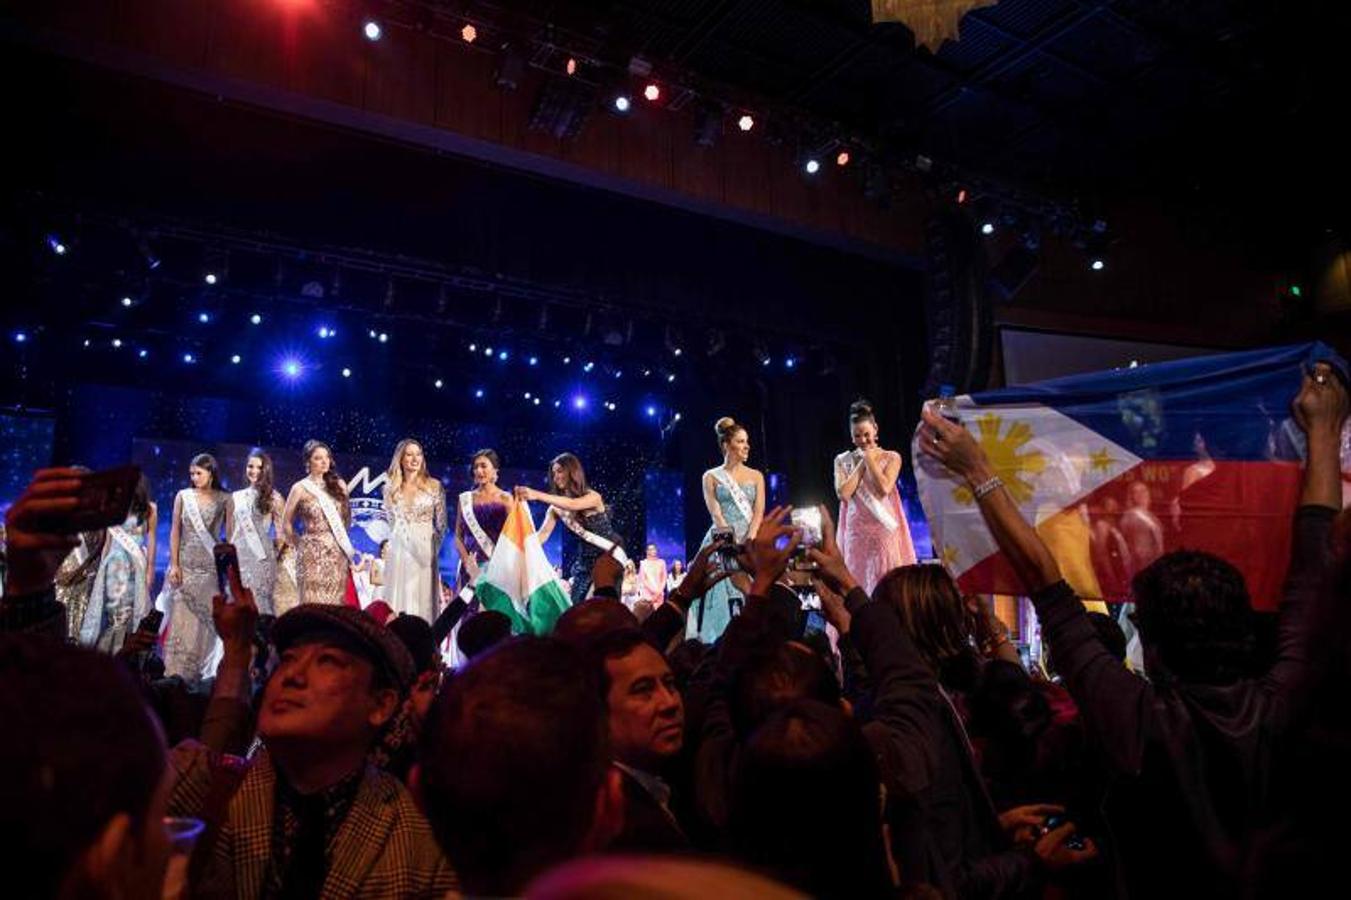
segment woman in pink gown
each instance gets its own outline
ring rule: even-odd
[[[834,464],[834,484],[840,501],[837,540],[847,566],[868,594],[883,576],[896,567],[915,564],[916,557],[905,515],[900,503],[897,482],[902,468],[902,458],[898,452],[883,449],[878,443],[878,428],[871,405],[861,399],[850,406],[849,422],[854,449],[837,455]]]

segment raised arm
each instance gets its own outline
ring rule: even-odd
[[[1323,606],[1335,598],[1327,583],[1332,560],[1330,538],[1333,522],[1341,507],[1340,445],[1342,428],[1348,412],[1347,392],[1337,376],[1324,364],[1317,365],[1312,377],[1306,376],[1293,405],[1294,418],[1307,434],[1308,456],[1303,478],[1300,505],[1295,517],[1291,559],[1278,621],[1276,658],[1265,679],[1265,683],[1291,700],[1301,699],[1314,665],[1317,643],[1314,632],[1326,618]],[[1323,645],[1336,645],[1337,637],[1323,635]]]
[[[864,463],[868,472],[868,477],[879,496],[884,498],[890,495],[896,488],[896,484],[899,477],[902,463],[899,453],[880,450],[872,454],[865,454]]]
[[[845,453],[837,456],[834,465],[834,483],[837,496],[841,501],[847,501],[854,495],[861,483],[865,467],[861,464],[854,466],[846,473],[846,465],[852,454]]]
[[[1078,598],[1062,578],[1054,556],[1022,514],[1005,488],[995,481],[996,472],[971,434],[962,426],[944,419],[925,407],[919,444],[925,452],[939,460],[974,491],[979,487],[984,494],[977,500],[989,531],[1033,601],[1057,667],[1073,697],[1116,768],[1128,772],[1138,772],[1149,711],[1147,697],[1152,690],[1146,682],[1129,672],[1104,646]]]
[[[599,493],[594,490],[589,490],[581,496],[576,498],[541,492],[532,488],[524,488],[525,499],[541,501],[560,509],[572,512],[584,512],[592,510],[602,510],[604,506],[603,499]]]
[[[539,539],[542,545],[547,542],[551,535],[557,520],[557,515],[553,507],[549,506],[546,510],[544,518],[538,531]]]

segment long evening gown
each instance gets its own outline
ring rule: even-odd
[[[211,674],[205,670],[217,637],[212,617],[212,600],[218,589],[213,554],[203,545],[187,515],[186,503],[179,502],[180,513],[179,530],[180,535],[178,565],[182,579],[181,584],[172,590],[170,599],[169,628],[165,648],[165,675],[180,677],[192,687]],[[223,526],[228,495],[223,492],[215,492],[205,501],[197,497],[202,519],[213,541],[218,539]],[[193,489],[180,491],[180,497]]]
[[[387,559],[383,574],[385,600],[394,611],[418,616],[430,623],[435,618],[440,592],[440,582],[437,562],[441,541],[447,527],[444,491],[437,485],[433,491],[418,490],[410,502],[399,496],[392,497],[386,507],[391,527]]]
[[[296,508],[297,515],[304,528],[300,537],[297,558],[297,575],[299,602],[304,603],[341,604],[345,602],[350,562],[338,542],[318,501],[302,489]]]
[[[573,542],[575,549],[568,575],[570,586],[571,601],[574,606],[590,596],[592,568],[603,551],[594,545],[579,538],[560,521],[556,527],[563,528],[563,540]],[[586,530],[616,543],[621,542],[610,521],[608,511],[590,511],[575,514],[577,520]]]
[[[284,499],[274,490],[272,500],[272,510],[266,514],[257,512],[257,492],[253,487],[241,492],[241,502],[236,502],[233,512],[235,523],[235,531],[230,540],[237,547],[241,579],[245,587],[252,591],[260,614],[275,614],[274,595],[277,578],[277,562],[272,525],[284,506]],[[248,517],[259,539],[263,552],[261,559],[256,555],[243,537],[240,522],[243,517]]]
[[[697,638],[710,645],[718,639],[730,621],[734,608],[739,609],[744,602],[744,593],[734,585],[732,578],[726,578],[710,588],[703,598],[692,605],[688,616],[686,633],[688,638]],[[733,531],[736,543],[744,542],[748,537],[750,521],[744,517],[727,488],[721,482],[714,485],[714,495],[721,509],[724,520]],[[757,485],[753,483],[739,485],[753,508],[756,501]],[[717,526],[711,525],[702,542],[701,547],[710,543]]]
[[[148,526],[132,514],[123,524],[109,527],[103,558],[96,576],[79,637],[81,643],[109,653],[120,650],[127,636],[148,610],[146,543]],[[117,535],[142,548],[138,558],[124,546]]]
[[[874,490],[864,475],[850,500],[840,502],[837,541],[847,567],[864,590],[870,594],[882,577],[896,567],[916,564],[916,555],[904,511],[899,501],[899,490],[892,490],[881,502],[896,520],[896,529],[890,529],[878,518],[863,500],[861,492]],[[837,480],[851,472],[853,466],[862,464],[850,450],[837,456],[835,462]],[[884,455],[900,459],[894,451],[884,451]]]

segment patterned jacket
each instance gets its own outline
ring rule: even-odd
[[[327,900],[355,898],[439,898],[458,888],[458,879],[436,844],[430,827],[401,783],[368,766],[351,808],[329,847],[330,867],[320,895]],[[262,897],[270,861],[276,773],[265,748],[246,763],[247,769],[231,798],[213,852],[193,893],[195,897],[252,900]],[[202,817],[223,758],[196,741],[185,741],[172,749],[170,761],[176,775],[170,802],[170,815]]]

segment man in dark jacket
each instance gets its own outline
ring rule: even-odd
[[[1122,891],[1132,897],[1237,895],[1256,828],[1271,814],[1273,765],[1280,742],[1298,718],[1307,693],[1313,640],[1312,625],[1330,594],[1322,589],[1329,565],[1328,534],[1341,503],[1339,447],[1348,405],[1346,390],[1329,367],[1321,364],[1305,379],[1294,404],[1294,418],[1307,433],[1309,450],[1300,503],[1295,516],[1292,557],[1279,624],[1277,658],[1262,676],[1249,675],[1252,640],[1251,608],[1241,576],[1225,561],[1200,553],[1170,554],[1136,577],[1135,593],[1150,682],[1127,672],[1104,645],[1048,549],[1003,488],[984,453],[966,429],[925,410],[920,445],[973,488],[990,531],[1031,595],[1056,664],[1088,727],[1099,739],[1115,778],[1105,806]]]

